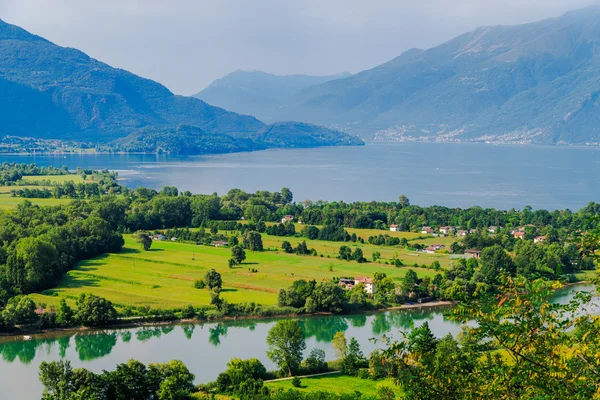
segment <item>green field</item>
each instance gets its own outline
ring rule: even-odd
[[[338,394],[345,393],[350,393],[358,391],[367,396],[377,396],[377,385],[384,385],[390,387],[398,396],[401,389],[394,385],[393,379],[389,378],[384,380],[374,381],[370,379],[363,379],[356,377],[349,376],[341,375],[328,375],[301,379],[302,387],[298,389],[292,386],[292,380],[287,380],[272,382],[265,382],[265,385],[271,388],[280,388],[284,390],[294,389],[311,392],[318,391],[324,391],[333,392]]]
[[[126,246],[121,253],[106,255],[79,263],[75,269],[67,273],[55,289],[31,296],[38,303],[56,305],[63,296],[71,302],[82,292],[90,292],[110,300],[118,305],[147,306],[154,308],[179,308],[188,304],[199,305],[209,304],[210,298],[208,290],[195,289],[192,282],[203,277],[208,269],[214,268],[222,274],[223,282],[222,296],[232,303],[253,301],[260,304],[271,305],[276,304],[279,290],[290,286],[293,281],[300,279],[327,281],[335,277],[352,276],[371,276],[378,271],[384,272],[396,281],[401,279],[410,267],[397,268],[383,263],[362,263],[342,261],[336,258],[341,242],[306,241],[309,247],[314,247],[322,256],[300,256],[276,250],[284,239],[297,244],[300,238],[285,238],[263,235],[264,247],[273,249],[260,252],[247,252],[247,259],[240,267],[228,268],[230,249],[168,241],[154,241],[150,251],[142,251],[140,246],[131,235],[125,235]],[[391,257],[395,251],[404,262],[414,259],[421,263],[431,263],[435,258],[443,265],[449,265],[448,254],[413,257],[403,249],[369,245],[351,244],[361,247],[368,258],[373,250],[381,251],[383,257]],[[434,276],[435,272],[429,269],[415,268],[419,276]],[[254,274],[250,269],[259,270]]]
[[[73,200],[71,199],[56,199],[52,198],[46,199],[41,199],[33,198],[27,199],[20,197],[11,197],[11,190],[21,190],[26,188],[31,189],[37,189],[52,188],[52,186],[36,185],[15,185],[13,186],[0,186],[0,210],[12,209],[25,200],[29,200],[34,204],[42,206],[51,206],[67,204]],[[76,183],[84,182],[83,176],[76,174],[70,174],[68,175],[29,176],[23,176],[22,181],[25,183],[31,183],[44,180],[60,184],[69,181]],[[90,177],[84,181],[87,182],[91,182]]]
[[[27,199],[20,197],[13,197],[9,194],[0,194],[0,210],[14,209],[16,206],[26,200],[31,202],[36,205],[43,206],[52,206],[66,204],[71,203],[72,199],[65,198],[57,199],[54,198],[42,199],[35,198]]]
[[[65,175],[46,175],[24,176],[22,177],[22,181],[26,183],[28,182],[47,181],[54,183],[62,184],[63,183],[69,181],[76,183],[84,182],[83,176],[77,174],[69,174]],[[87,182],[91,182],[90,178],[85,180]]]

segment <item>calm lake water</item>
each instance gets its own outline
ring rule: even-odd
[[[266,190],[275,191],[287,186],[293,191],[295,200],[391,201],[396,201],[401,193],[407,195],[413,204],[467,207],[475,205],[505,209],[515,208],[520,209],[527,205],[537,209],[569,208],[575,211],[591,201],[600,201],[600,148],[584,148],[537,146],[499,146],[476,144],[401,143],[397,144],[374,144],[361,147],[337,147],[294,150],[276,149],[257,152],[207,156],[177,157],[150,155],[98,155],[36,156],[2,155],[0,161],[35,162],[41,165],[118,169],[125,185],[132,187],[143,186],[158,188],[169,185],[197,193],[225,193],[233,187],[249,191]]]
[[[266,357],[266,335],[276,320],[251,320],[204,324],[174,325],[77,333],[59,332],[35,336],[33,340],[24,341],[14,337],[0,340],[0,391],[2,399],[40,399],[42,388],[37,376],[41,361],[70,360],[74,367],[84,367],[94,371],[111,370],[118,364],[133,358],[145,363],[169,361],[173,359],[182,360],[196,376],[197,383],[213,380],[226,368],[226,363],[233,357],[245,358],[258,357],[270,370],[275,367]],[[380,338],[384,335],[398,337],[398,332],[408,330],[413,324],[417,326],[427,321],[435,335],[440,337],[448,333],[455,335],[461,330],[459,325],[446,319],[443,313],[449,308],[423,308],[407,310],[397,310],[366,315],[309,317],[300,319],[307,339],[307,352],[316,347],[323,349],[329,359],[335,358],[331,344],[334,333],[344,331],[347,337],[356,337],[364,353],[368,354],[383,344],[372,342],[370,338]],[[557,291],[553,301],[564,303],[568,301],[576,290],[593,291],[593,285],[578,285]]]

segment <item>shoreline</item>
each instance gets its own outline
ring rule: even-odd
[[[458,304],[458,301],[435,301],[421,304],[406,304],[373,310],[360,310],[353,312],[342,314],[336,314],[324,312],[305,314],[283,314],[269,317],[253,315],[226,317],[208,320],[202,319],[178,319],[163,321],[152,321],[118,320],[116,323],[100,327],[58,327],[42,329],[32,329],[15,332],[4,332],[0,333],[0,345],[8,342],[17,341],[26,341],[25,336],[32,336],[32,339],[36,339],[42,336],[57,334],[56,336],[63,336],[67,333],[89,332],[111,330],[126,329],[140,327],[195,324],[203,325],[207,323],[214,323],[238,321],[251,320],[263,320],[297,318],[307,318],[323,316],[345,316],[369,314],[373,314],[391,311],[406,310],[454,306]]]

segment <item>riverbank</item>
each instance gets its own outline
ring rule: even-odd
[[[135,320],[131,318],[119,320],[112,324],[100,327],[59,327],[40,329],[24,329],[12,332],[0,332],[0,344],[11,341],[18,340],[27,340],[23,337],[28,335],[32,339],[40,337],[57,336],[55,337],[82,332],[88,332],[134,328],[139,327],[156,327],[172,325],[173,326],[191,324],[199,324],[251,320],[268,320],[290,318],[305,318],[329,316],[349,316],[381,313],[389,311],[421,309],[453,306],[459,303],[455,301],[436,301],[420,304],[405,304],[398,306],[393,306],[380,309],[366,310],[358,310],[354,312],[343,314],[336,314],[323,312],[313,313],[291,313],[272,316],[267,317],[258,315],[226,316],[220,318],[210,319],[183,319],[161,320],[148,320],[152,317],[140,317]]]

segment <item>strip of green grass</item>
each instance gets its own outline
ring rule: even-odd
[[[27,199],[19,197],[13,197],[9,194],[0,194],[0,210],[13,209],[15,208],[24,201],[27,200],[31,202],[36,205],[43,206],[53,206],[65,204],[71,203],[72,199],[57,199],[53,198],[43,199],[31,198],[33,199]]]
[[[301,379],[302,388],[294,388],[292,385],[292,380],[288,380],[272,382],[264,382],[269,388],[277,388],[285,390],[292,389],[296,389],[302,391],[312,392],[319,391],[326,391],[339,394],[344,393],[350,393],[358,391],[367,396],[377,396],[377,385],[384,385],[390,387],[399,397],[400,389],[395,385],[392,378],[378,381],[343,375],[328,375]]]

